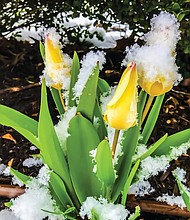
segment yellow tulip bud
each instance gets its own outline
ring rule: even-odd
[[[123,73],[123,74],[117,87],[113,97],[111,101],[107,104],[106,109],[104,116],[105,121],[112,127],[118,130],[125,129],[127,129],[137,124],[137,77],[138,79],[136,66],[135,62],[128,65],[128,66]]]
[[[50,29],[50,31],[46,34],[45,41],[45,67],[46,65],[45,73],[45,77],[48,85],[60,90],[63,86],[63,84],[69,84],[68,81],[70,80],[71,70],[72,61],[70,57],[66,54],[62,54],[60,45],[59,40],[59,35],[53,30],[55,29]]]
[[[167,83],[166,85],[165,80],[163,76],[161,77],[158,76],[155,80],[149,81],[143,77],[143,74],[140,78],[139,76],[139,84],[142,88],[144,90],[151,96],[158,96],[163,94],[167,92],[172,89],[173,86],[173,82],[171,80],[169,84]]]

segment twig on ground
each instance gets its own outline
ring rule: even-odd
[[[159,202],[147,200],[137,200],[134,195],[129,195],[127,201],[127,207],[131,208],[135,208],[136,206],[140,206],[141,211],[144,212],[159,214],[176,216],[185,217],[190,217],[190,213],[186,208],[182,209],[179,207],[175,205],[172,206],[168,204],[163,202]]]
[[[28,89],[35,87],[37,87],[41,85],[38,83],[32,83],[34,84],[30,84],[25,86],[17,87],[18,86],[13,87],[10,87],[3,89],[0,90],[0,95],[7,93],[12,93],[17,92]]]
[[[10,185],[4,184],[0,184],[0,197],[14,198],[18,196],[23,194],[25,191],[25,189],[21,187],[17,186]]]

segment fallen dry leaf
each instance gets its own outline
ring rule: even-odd
[[[16,142],[16,141],[10,133],[6,133],[8,134],[3,135],[1,138],[10,140],[14,142],[15,144]]]
[[[13,157],[12,159],[8,161],[8,166],[11,167],[13,163],[13,159],[14,161]]]

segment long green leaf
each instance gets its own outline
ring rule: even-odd
[[[68,166],[63,152],[56,134],[52,120],[49,111],[47,99],[47,93],[46,89],[45,80],[43,80],[42,83],[42,87],[41,102],[39,120],[39,136],[38,134],[40,145],[42,146],[41,149],[41,153],[44,161],[48,166],[51,169],[61,177],[64,182],[66,187],[69,191],[70,194],[75,195],[73,191],[73,190],[68,169]]]
[[[10,170],[11,173],[20,181],[24,184],[27,184],[30,180],[31,182],[32,178],[16,170],[11,167]]]
[[[43,60],[45,60],[45,48],[42,42],[40,41],[39,43],[40,53]]]
[[[80,113],[91,121],[93,121],[94,111],[95,104],[96,100],[97,88],[98,79],[99,71],[99,66],[97,63],[97,65],[93,70],[93,71],[86,84],[84,88],[80,97],[79,102],[77,109],[78,113],[79,111]]]
[[[38,136],[38,122],[31,118],[9,107],[2,105],[0,105],[0,124],[14,128],[16,130],[33,144],[37,147],[40,148],[40,146],[37,138]]]
[[[131,171],[128,178],[127,179],[127,180],[125,184],[122,196],[121,204],[125,206],[126,204],[127,195],[131,184],[134,177],[140,164],[140,159],[138,159],[135,164],[131,170]]]
[[[138,140],[138,134],[139,130],[138,126],[134,126],[136,127],[129,128],[124,134],[122,143],[123,149],[123,154],[120,159],[117,168],[117,175],[120,176],[116,179],[116,183],[115,181],[112,197],[112,200],[115,201],[118,197],[121,192],[122,191],[127,179],[131,168],[132,162],[132,158],[135,152]]]
[[[60,115],[64,114],[65,110],[64,111],[63,105],[61,99],[62,99],[61,95],[61,91],[58,90],[52,87],[51,86],[50,90],[54,101],[58,111]]]
[[[107,140],[104,140],[98,145],[96,155],[97,170],[97,174],[102,183],[107,187],[108,187],[112,186],[115,181],[115,176],[112,159],[112,155],[111,151],[110,146]]]
[[[50,172],[50,186],[52,190],[53,188],[53,192],[56,194],[55,199],[58,198],[59,200],[59,201],[64,209],[65,210],[69,209],[68,208],[68,207],[72,207],[73,205],[73,203],[66,190],[64,183],[60,177],[54,172],[52,172],[54,171]]]
[[[132,158],[135,153],[135,152],[137,145],[139,135],[140,123],[137,124],[139,125],[130,128],[126,131],[124,132],[122,144],[123,148],[123,150],[122,148],[123,154],[119,159],[118,163],[115,168],[116,168],[117,174],[119,176],[116,180],[114,187],[112,196],[112,200],[115,201],[118,197],[121,192],[122,191],[127,179],[131,168],[132,162]],[[145,104],[146,96],[147,94],[143,91],[141,91],[139,96],[138,109],[139,114],[138,115],[138,121],[140,122],[141,120],[142,112]]]
[[[169,134],[166,134],[162,137],[151,146],[150,146],[146,152],[142,155],[141,155],[139,159],[142,161],[143,160],[152,154],[153,154],[153,153],[166,139],[168,135]]]
[[[72,69],[71,78],[69,93],[69,99],[68,104],[70,107],[75,106],[76,106],[76,101],[72,98],[74,98],[73,89],[76,82],[78,78],[78,75],[80,71],[80,64],[78,56],[76,52],[74,52],[73,59]]]
[[[138,98],[138,118],[139,130],[140,128],[142,115],[143,111],[146,101],[147,97],[147,93],[143,90],[141,90]]]
[[[179,189],[181,195],[186,206],[188,210],[189,212],[190,210],[190,194],[187,190],[183,183],[179,180],[178,176],[173,172],[173,174],[177,182]]]
[[[143,138],[142,141],[143,144],[146,144],[149,139],[152,132],[155,126],[162,104],[164,98],[164,94],[162,95],[161,95],[157,97],[156,98],[155,102],[149,114],[144,127],[142,133]]]
[[[38,133],[38,122],[31,118],[19,112],[18,111],[6,106],[2,105],[0,105],[0,123],[4,125],[13,127],[14,126],[21,127],[29,131],[34,135],[37,137]]]
[[[99,138],[97,133],[94,127],[89,120],[88,120],[81,115],[78,115],[71,119],[69,126],[69,131],[68,129],[70,135],[67,140],[67,152],[69,168],[72,181],[77,195],[81,203],[85,201],[88,196],[100,196],[101,189],[101,184],[97,177],[93,172],[93,168],[92,157],[90,157],[90,151],[94,150],[98,146],[99,142]]]
[[[97,122],[96,126],[95,126],[99,136],[100,140],[104,140],[108,135],[107,136],[107,131],[104,119],[103,118],[102,112],[98,103],[98,101],[96,101],[94,111],[94,115],[97,121],[96,124]]]
[[[186,130],[181,131],[167,137],[165,141],[154,151],[152,155],[154,156],[154,155],[158,156],[170,154],[168,153],[171,151],[171,147],[177,147],[186,142],[190,140],[190,129],[186,129]]]

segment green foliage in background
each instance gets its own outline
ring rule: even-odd
[[[24,27],[33,24],[37,24],[39,26],[51,27],[55,26],[63,29],[70,42],[79,43],[79,39],[81,35],[89,36],[90,33],[85,29],[81,34],[81,26],[76,26],[71,28],[67,28],[61,25],[63,18],[67,15],[60,14],[60,12],[68,12],[67,17],[77,17],[80,13],[84,16],[87,16],[91,19],[96,19],[95,25],[100,25],[107,29],[113,20],[119,23],[128,23],[130,29],[134,31],[127,41],[127,45],[131,45],[134,44],[136,38],[142,33],[146,33],[149,28],[149,22],[153,15],[153,14],[157,14],[161,11],[167,11],[174,14],[180,22],[181,35],[181,39],[178,45],[178,53],[177,62],[180,67],[180,71],[184,77],[190,76],[190,63],[189,65],[190,52],[190,0],[136,0],[132,1],[126,0],[121,1],[117,0],[112,1],[90,0],[82,1],[84,0],[68,0],[64,1],[58,0],[53,1],[49,0],[14,0],[10,1],[6,0],[1,0],[0,5],[0,35],[5,35],[16,29],[18,27]],[[53,18],[57,16],[59,14],[56,25]]]

